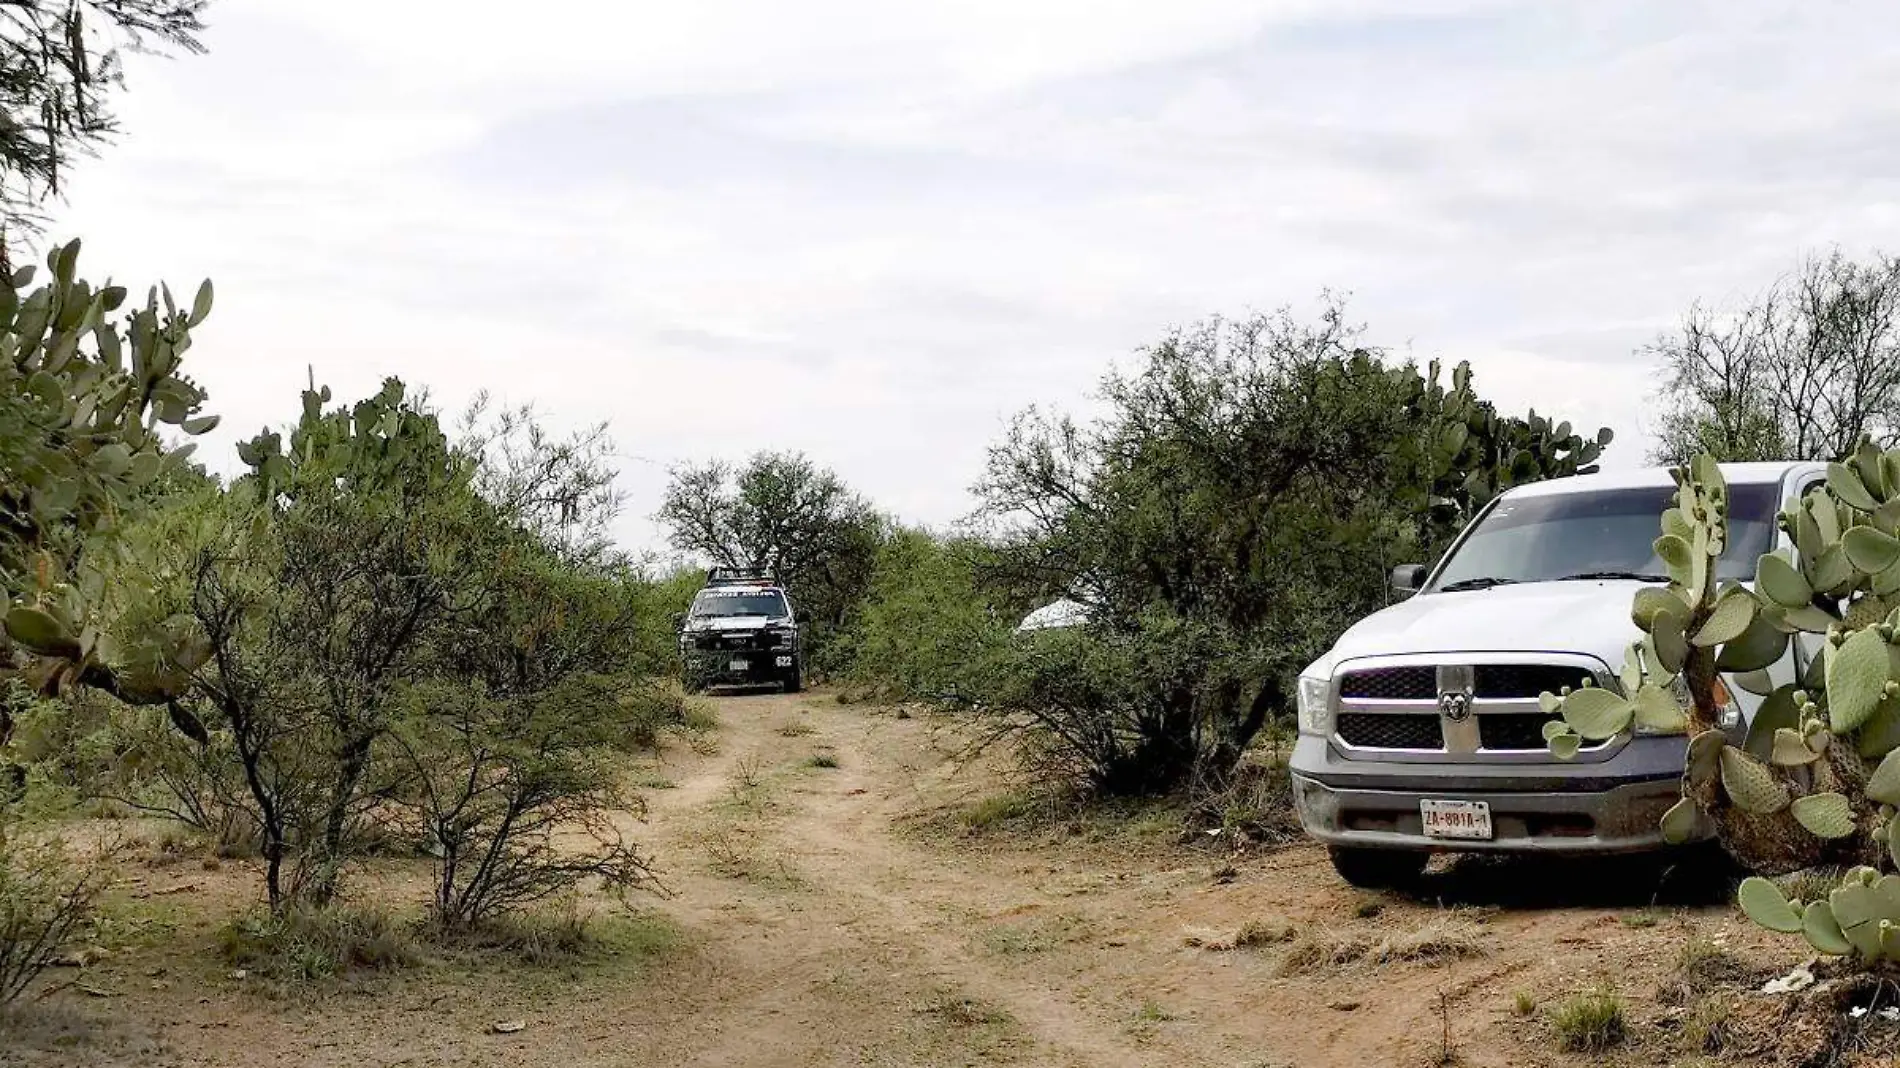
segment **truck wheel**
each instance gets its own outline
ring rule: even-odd
[[[782,688],[784,693],[793,694],[799,693],[803,691],[802,667],[802,660],[794,656],[792,666],[783,681]]]
[[[1429,853],[1416,851],[1341,847],[1331,847],[1328,853],[1337,873],[1349,884],[1362,889],[1387,889],[1404,886],[1415,881],[1422,875],[1429,858]]]

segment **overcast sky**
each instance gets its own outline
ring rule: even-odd
[[[127,283],[217,281],[219,302],[189,361],[226,423],[202,451],[230,471],[230,441],[293,416],[307,367],[350,399],[395,373],[457,407],[477,388],[536,405],[558,425],[610,419],[631,504],[620,531],[630,548],[658,544],[650,518],[671,462],[776,448],[804,450],[902,518],[941,524],[965,514],[985,450],[1009,414],[1033,402],[1078,408],[1107,367],[1173,327],[1213,314],[1311,304],[1321,288],[1348,289],[1374,340],[1420,358],[1471,359],[1484,396],[1619,430],[1610,464],[1641,463],[1655,371],[1636,350],[1695,300],[1753,293],[1808,249],[1900,246],[1900,4],[1433,0],[911,0],[705,0],[665,4],[642,0],[215,0],[205,57],[133,63],[120,142],[79,170],[54,232],[86,238],[88,271]]]

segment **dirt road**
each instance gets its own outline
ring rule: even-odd
[[[1650,905],[1668,886],[1652,868],[1472,865],[1440,878],[1420,898],[1372,897],[1346,888],[1312,847],[1227,857],[1218,846],[1184,847],[1166,827],[1077,825],[1071,834],[969,833],[962,814],[1007,790],[991,769],[959,765],[959,738],[924,719],[840,705],[826,695],[718,697],[716,745],[676,746],[644,772],[651,811],[638,833],[654,852],[673,896],[651,904],[651,945],[621,965],[489,974],[451,969],[282,1001],[201,966],[209,931],[180,931],[172,975],[147,982],[153,966],[135,954],[87,971],[117,996],[110,1013],[123,1022],[82,1042],[76,1060],[168,1064],[659,1066],[980,1065],[1147,1066],[1426,1065],[1580,1064],[1555,1048],[1547,1008],[1573,992],[1610,981],[1638,1014],[1660,1015],[1682,946],[1699,937],[1764,970],[1796,962],[1790,950],[1762,941],[1718,902]],[[518,1034],[491,1033],[499,1019],[523,1022]],[[1628,1063],[1660,1063],[1638,1045]],[[75,1012],[104,1011],[80,998]]]

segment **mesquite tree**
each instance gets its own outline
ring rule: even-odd
[[[1132,373],[1110,375],[1100,387],[1109,411],[1092,425],[1028,412],[993,451],[980,491],[991,533],[1007,546],[992,567],[1003,581],[1072,598],[1090,607],[1096,629],[1116,632],[1128,663],[1109,669],[1100,650],[1085,651],[1075,671],[1035,668],[1036,686],[999,679],[984,700],[990,710],[1015,712],[1017,699],[1076,712],[1090,729],[1061,731],[1094,747],[1073,764],[1118,770],[1110,779],[1092,775],[1098,789],[1151,791],[1175,788],[1198,774],[1218,778],[1230,770],[1269,717],[1290,706],[1291,678],[1354,620],[1387,603],[1386,573],[1392,565],[1429,559],[1475,510],[1510,485],[1591,470],[1610,434],[1578,435],[1567,422],[1503,416],[1476,394],[1469,366],[1419,368],[1369,347],[1335,304],[1313,323],[1283,313],[1186,330],[1147,350]],[[1058,702],[1048,686],[1090,664],[1142,679],[1160,704],[1133,714],[1081,692]]]
[[[40,203],[60,193],[72,158],[90,153],[118,129],[106,99],[123,85],[122,51],[204,51],[199,39],[206,0],[12,0],[0,5],[0,273],[11,273],[5,238],[37,229]]]

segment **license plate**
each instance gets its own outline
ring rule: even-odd
[[[1435,800],[1420,800],[1420,810],[1423,832],[1427,837],[1488,840],[1494,837],[1488,803],[1479,801]]]
[[[781,668],[788,668],[792,666],[792,656],[777,656],[775,666]]]
[[[729,663],[729,670],[735,672],[740,672],[748,670],[750,666],[749,661],[744,659],[732,659]]]

